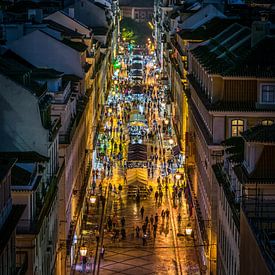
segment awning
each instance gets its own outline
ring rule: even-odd
[[[148,177],[147,173],[147,169],[145,168],[136,168],[132,169],[128,169],[127,172],[126,179],[127,177],[127,182],[129,185],[134,184],[146,184],[147,182]]]
[[[147,145],[143,144],[130,144],[128,148],[128,156],[127,160],[130,161],[147,161]]]

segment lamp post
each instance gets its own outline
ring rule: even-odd
[[[80,248],[80,254],[82,257],[82,272],[85,272],[86,270],[87,257],[86,259],[87,252],[87,247],[84,245],[83,244]]]
[[[171,138],[172,139],[168,139],[170,140],[168,141],[171,146],[174,144],[174,140]]]
[[[191,236],[192,234],[192,228],[190,223],[188,223],[185,230],[187,236]]]
[[[93,204],[96,202],[96,196],[91,196],[90,199],[90,203]]]

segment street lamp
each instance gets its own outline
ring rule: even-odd
[[[87,247],[84,245],[80,247],[80,254],[83,258],[84,257],[87,255]]]
[[[185,230],[186,232],[186,234],[187,236],[191,236],[192,234],[192,228],[190,223],[189,222]]]
[[[169,141],[168,141],[170,145],[173,145],[174,143],[173,139],[169,139]]]
[[[112,108],[108,108],[108,112],[111,113],[112,113]]]
[[[176,174],[176,176],[175,176],[177,180],[180,180],[181,179],[181,175],[180,174]]]
[[[93,204],[96,202],[96,196],[91,196],[90,199],[90,203]]]
[[[114,84],[117,85],[118,84],[118,80],[114,80]]]
[[[169,120],[167,119],[164,121],[165,125],[168,125],[169,124]]]

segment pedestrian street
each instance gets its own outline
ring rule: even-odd
[[[192,219],[190,219],[190,211],[185,195],[186,182],[183,174],[178,172],[182,165],[182,160],[174,151],[177,142],[167,104],[167,90],[156,75],[148,76],[153,71],[147,66],[144,70],[144,82],[138,85],[125,76],[125,70],[129,70],[128,66],[122,66],[122,71],[115,75],[112,88],[106,103],[97,142],[96,155],[91,185],[91,191],[95,201],[89,208],[86,221],[82,245],[85,249],[85,255],[77,258],[74,273],[86,272],[93,274],[199,274],[198,253],[194,240],[192,230]]]

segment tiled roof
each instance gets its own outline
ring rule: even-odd
[[[213,38],[207,43],[205,45],[201,45],[192,50],[193,55],[195,56],[208,72],[213,74],[218,73],[222,74],[232,67],[235,63],[236,64],[239,57],[237,54],[233,53],[233,49],[235,50],[239,48],[247,47],[247,40],[250,44],[250,28],[244,27],[237,23],[235,23]]]
[[[72,38],[76,38],[83,37],[84,35],[76,31],[74,31],[52,20],[50,20],[46,19],[48,20],[43,20],[44,23],[46,23],[52,28],[61,32],[64,36],[68,36]]]
[[[106,35],[108,33],[108,29],[107,27],[103,27],[99,26],[97,27],[92,27],[92,28],[94,35]]]
[[[248,142],[252,142],[269,143],[275,143],[275,124],[269,125],[271,126],[258,125],[254,127],[249,129],[242,134],[243,138]]]
[[[261,41],[254,47],[253,47],[249,53],[245,58],[240,60],[237,64],[223,75],[230,76],[237,76],[266,77],[268,78],[275,77],[275,37],[266,37]]]
[[[89,47],[83,43],[79,42],[72,41],[68,39],[63,39],[62,42],[66,45],[74,49],[79,52],[83,52]]]
[[[19,62],[15,59],[12,58],[0,57],[0,73],[8,77],[14,81],[28,89],[32,92],[37,96],[41,96],[46,90],[48,86],[42,85],[32,79],[32,71],[35,67],[28,66],[28,62],[23,63]]]
[[[32,72],[32,77],[36,79],[54,79],[59,78],[63,76],[63,72],[60,72],[56,70],[49,68],[34,68]]]
[[[197,58],[200,64],[204,66],[208,73],[215,74],[220,74],[224,76],[235,76],[258,77],[275,77],[275,37],[266,37],[252,48],[251,47],[251,30],[237,23],[234,23],[222,32],[210,40],[205,44],[197,47],[190,52]]]
[[[178,33],[182,39],[191,40],[206,40],[211,38],[215,36],[221,32],[225,29],[230,25],[232,24],[232,20],[223,18],[214,18],[205,24],[194,30],[182,30]]]
[[[37,162],[44,162],[49,160],[49,158],[38,153],[34,151],[30,151],[26,152],[0,152],[0,158],[16,158],[18,162],[22,163]]]

